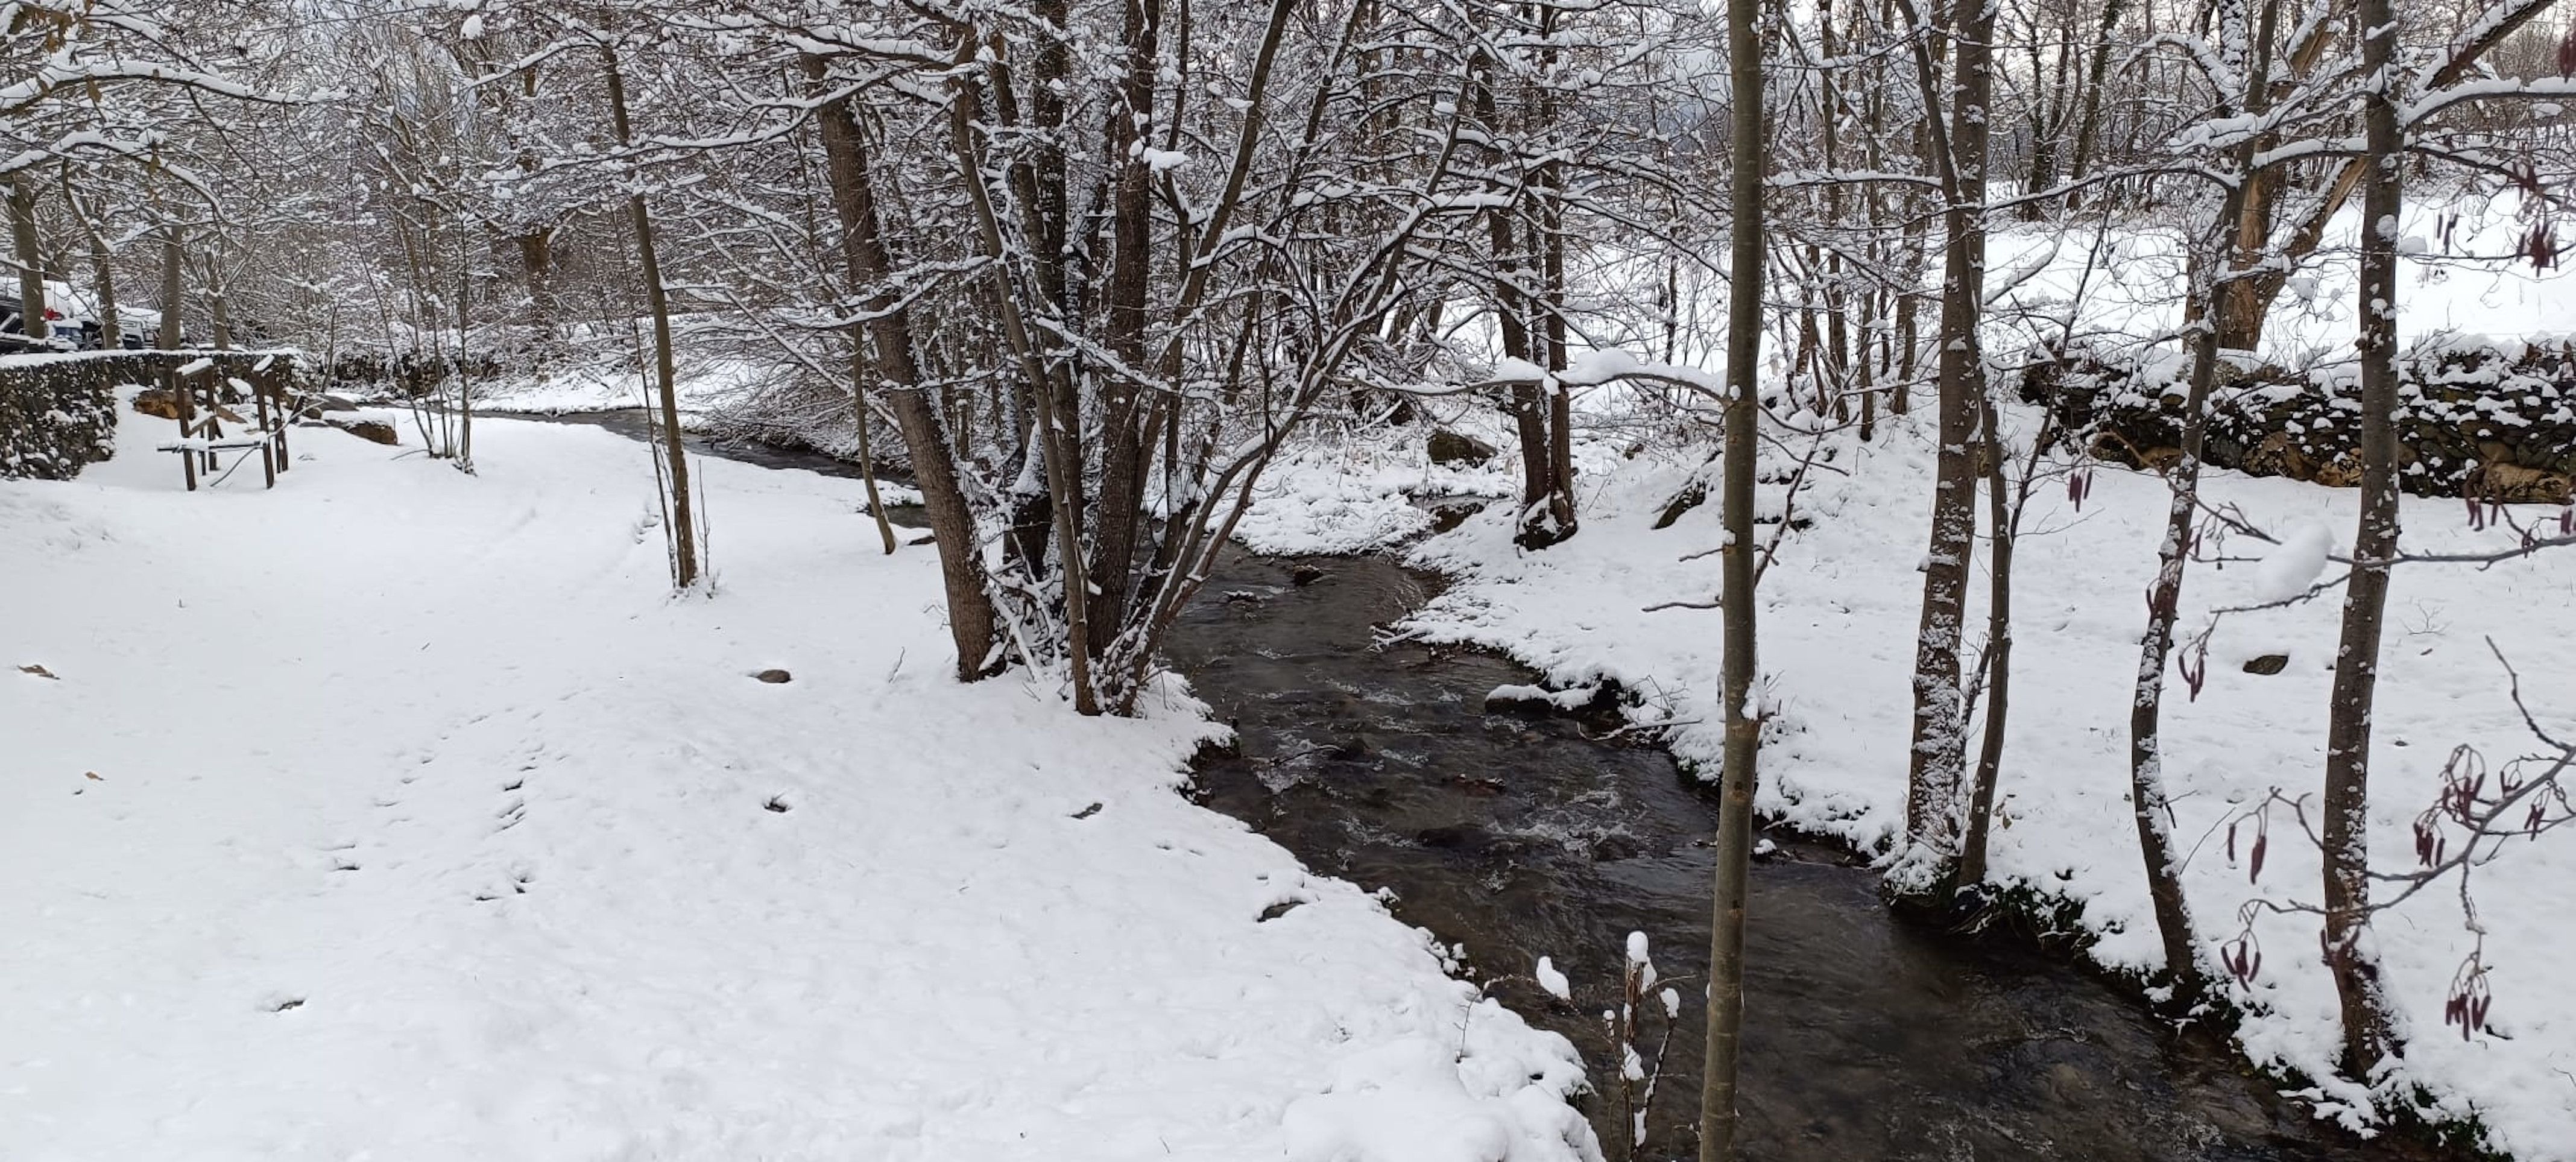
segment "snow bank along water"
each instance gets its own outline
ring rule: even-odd
[[[2062,903],[2101,965],[2130,972],[2160,956],[2127,806],[2126,727],[2142,612],[2138,594],[2152,568],[2167,501],[2156,477],[2105,470],[2081,509],[2054,492],[2035,501],[2018,554],[2016,696],[1993,859],[1996,880]],[[1631,455],[1615,423],[1576,451],[1585,531],[1541,553],[1516,550],[1504,504],[1420,544],[1411,558],[1455,579],[1402,629],[1413,640],[1488,645],[1538,669],[1552,688],[1615,682],[1639,698],[1628,715],[1659,730],[1679,758],[1714,773],[1721,739],[1718,614],[1706,607],[1722,533],[1713,504],[1656,529],[1664,504],[1706,469],[1697,449]],[[1900,829],[1923,513],[1932,470],[1928,435],[1894,423],[1876,445],[1846,444],[1795,507],[1804,522],[1763,582],[1763,670],[1771,723],[1757,808],[1794,828],[1879,851]],[[2377,924],[2386,983],[2410,1046],[2376,1093],[2330,1084],[2306,1093],[2319,1111],[2366,1129],[2365,1105],[2420,1102],[2427,1116],[2478,1127],[2488,1147],[2533,1162],[2576,1159],[2576,994],[2559,981],[2576,950],[2576,845],[2554,835],[2514,848],[2477,882],[2484,959],[2497,1000],[2489,1031],[2465,1040],[2439,1020],[2450,982],[2478,941],[2449,891],[2418,895]],[[2511,654],[2533,706],[2563,730],[2576,712],[2576,662],[2554,646],[2576,628],[2576,553],[2558,552],[2482,570],[2411,566],[2396,578],[2378,710],[2371,829],[2376,867],[2412,866],[2411,820],[2434,801],[2444,756],[2466,743],[2501,761],[2529,743],[2487,639]],[[2223,828],[2277,787],[2294,796],[2318,780],[2338,607],[2332,599],[2229,618],[2211,646],[2206,689],[2168,706],[2165,742],[2193,914],[2204,955],[2239,933],[2248,902],[2313,900],[2318,860],[2287,814],[2274,818],[2269,863],[2259,883],[2225,848]],[[1514,493],[1507,465],[1469,480],[1394,438],[1300,457],[1242,529],[1265,552],[1345,550],[1355,513],[1391,513],[1407,490]],[[2259,979],[2232,997],[2246,1012],[2236,1039],[2253,1061],[2315,1078],[2332,1075],[2336,1009],[2311,918],[2257,911],[2249,924],[2267,958]],[[2215,472],[2203,495],[2278,531],[2352,528],[2354,492]],[[2429,552],[2510,547],[2509,530],[2466,528],[2457,502],[2408,499],[2404,514],[2409,546]],[[2181,624],[2284,584],[2300,561],[2198,568]],[[1787,515],[1779,483],[1765,483],[1757,507],[1769,524]],[[2243,663],[2279,654],[2289,660],[2278,674],[2250,672]],[[2260,546],[2211,546],[2223,556],[2272,556]]]
[[[18,1162],[124,1159],[1008,1159],[1261,1158],[1557,1162],[1594,1156],[1565,1098],[1581,1077],[1570,1048],[1445,975],[1427,940],[1353,886],[1311,875],[1277,846],[1173,793],[1183,760],[1211,729],[1178,691],[1144,721],[1087,722],[1018,683],[961,687],[943,676],[935,568],[926,550],[881,557],[852,481],[705,462],[717,596],[667,597],[649,472],[637,445],[596,430],[496,420],[477,428],[478,477],[327,430],[298,436],[298,466],[274,493],[228,487],[189,496],[150,452],[125,452],[69,482],[0,481],[0,608],[45,611],[0,626],[0,985],[0,1156]]]
[[[1433,587],[1381,557],[1288,561],[1244,556],[1224,562],[1210,585],[1230,598],[1193,607],[1174,632],[1171,651],[1202,697],[1237,727],[1237,748],[1201,759],[1197,787],[1207,802],[1254,824],[1320,869],[1394,891],[1397,914],[1455,942],[1459,958],[1493,994],[1585,1047],[1603,1093],[1588,1107],[1604,1140],[1623,1138],[1617,1049],[1600,1016],[1622,1002],[1621,972],[1632,954],[1660,968],[1680,1018],[1666,1025],[1654,1000],[1636,1038],[1640,1073],[1659,1077],[1650,1097],[1631,1087],[1651,1159],[1686,1156],[1696,1124],[1714,807],[1659,749],[1596,740],[1577,718],[1498,705],[1492,696],[1530,677],[1520,666],[1489,654],[1403,641],[1372,650],[1380,626],[1416,609]],[[1895,922],[1879,897],[1876,875],[1818,844],[1793,844],[1755,870],[1743,1108],[1747,1156],[1782,1162],[1968,1157],[2137,1162],[2282,1159],[2388,1162],[2425,1156],[2418,1148],[2347,1140],[2243,1073],[2234,1052],[2210,1034],[2182,1038],[2109,985],[2035,953],[1945,938]]]

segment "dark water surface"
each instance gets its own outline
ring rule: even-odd
[[[1483,697],[1498,685],[1531,682],[1530,672],[1493,656],[1406,644],[1372,650],[1379,628],[1418,606],[1435,582],[1380,559],[1313,559],[1323,577],[1298,586],[1290,562],[1237,556],[1173,633],[1171,659],[1240,735],[1239,753],[1201,761],[1196,782],[1205,804],[1247,821],[1321,871],[1397,893],[1396,915],[1464,948],[1483,977],[1527,976],[1541,954],[1572,976],[1575,1005],[1556,1002],[1524,979],[1495,985],[1495,996],[1583,1047],[1597,1086],[1616,1083],[1598,1014],[1615,1003],[1625,934],[1645,931],[1665,977],[1683,979],[1684,1011],[1650,1115],[1649,1159],[1693,1156],[1714,805],[1660,750],[1594,741],[1574,720],[1483,713]],[[1743,1060],[1746,1158],[1767,1160],[1970,1159],[2232,1160],[2429,1158],[2419,1147],[2363,1143],[2313,1122],[2208,1035],[2182,1036],[2109,986],[2042,954],[1917,930],[1893,919],[1876,894],[1876,877],[1827,848],[1790,842],[1756,868],[1748,914],[1748,1023]],[[1607,1143],[1616,1137],[1614,1102],[1599,1097],[1591,1112]]]
[[[1194,792],[1204,804],[1245,820],[1319,871],[1396,893],[1396,915],[1464,948],[1476,972],[1503,1002],[1583,1048],[1597,1086],[1616,1082],[1598,1014],[1615,1003],[1626,934],[1646,932],[1659,970],[1686,998],[1639,1158],[1693,1157],[1714,805],[1660,750],[1596,741],[1574,719],[1484,713],[1485,694],[1531,673],[1495,656],[1407,644],[1374,649],[1381,628],[1419,606],[1437,582],[1374,557],[1282,561],[1233,553],[1169,638],[1171,660],[1240,735],[1236,753],[1202,758]],[[2110,986],[2035,950],[1923,931],[1891,918],[1869,873],[1825,846],[1786,841],[1755,871],[1748,921],[1748,1026],[1744,1048],[1745,1157],[1762,1162],[2070,1160],[2205,1162],[2432,1159],[2443,1156],[2413,1143],[2364,1143],[2313,1121],[2207,1033],[2180,1034]],[[853,467],[817,454],[692,439],[693,450],[766,465],[855,476]],[[1572,977],[1574,1004],[1557,1003],[1525,979],[1542,954]],[[643,437],[640,416],[603,413],[564,417]],[[1618,1159],[1615,1101],[1592,1098],[1593,1121]]]

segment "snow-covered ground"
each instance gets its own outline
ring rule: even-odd
[[[266,493],[247,475],[193,496],[143,437],[69,484],[0,481],[0,994],[0,1152],[12,1162],[343,1159],[1289,1159],[1546,1162],[1598,1156],[1564,1097],[1581,1077],[1570,1048],[1446,976],[1428,941],[1353,886],[1309,875],[1269,841],[1174,794],[1184,756],[1211,729],[1177,693],[1144,721],[1085,721],[1018,682],[954,683],[928,549],[880,557],[854,482],[704,460],[717,595],[669,596],[645,448],[599,430],[496,420],[477,427],[478,477],[328,430],[298,431],[295,469]]]
[[[476,409],[485,413],[568,414],[657,406],[649,375],[639,373],[632,360],[621,356],[564,360],[535,373],[523,373],[476,386]],[[757,360],[718,355],[690,357],[683,365],[674,386],[685,417],[693,417],[737,401],[756,386],[766,372]]]
[[[2165,495],[2154,476],[2103,468],[2080,512],[2059,483],[2036,494],[2018,555],[2014,695],[1993,875],[2076,904],[2102,963],[2137,970],[2160,958],[2126,796],[2129,701]],[[1931,462],[1927,435],[1898,422],[1873,446],[1850,441],[1797,503],[1814,527],[1790,537],[1763,583],[1762,665],[1776,730],[1765,752],[1759,809],[1799,827],[1877,848],[1901,827],[1912,664]],[[1414,559],[1461,579],[1410,623],[1422,635],[1503,649],[1565,688],[1615,679],[1646,700],[1635,714],[1669,722],[1672,748],[1714,775],[1721,738],[1719,613],[1654,604],[1707,601],[1718,585],[1714,549],[1722,536],[1713,500],[1660,532],[1649,526],[1700,461],[1694,452],[1624,456],[1609,435],[1578,446],[1583,529],[1573,540],[1534,554],[1514,549],[1506,503],[1416,547]],[[2557,834],[2513,848],[2475,880],[2495,998],[2492,1032],[2464,1041],[2440,1020],[2450,982],[2474,944],[2452,891],[2427,891],[2378,923],[2387,983],[2410,1047],[2391,1084],[2423,1086],[2437,1116],[2482,1122],[2492,1145],[2528,1162],[2576,1159],[2576,993],[2559,974],[2576,955],[2576,839]],[[2576,628],[2576,551],[2492,567],[2407,566],[2396,578],[2378,702],[2372,823],[2378,867],[2413,867],[2412,818],[2433,803],[2439,770],[2455,745],[2476,745],[2494,764],[2532,749],[2487,638],[2512,658],[2535,713],[2576,734],[2576,661],[2562,645]],[[2276,787],[2295,797],[2318,788],[2339,595],[2301,607],[2228,618],[2211,648],[2206,689],[2192,702],[2174,680],[2166,711],[2167,761],[2200,946],[2213,967],[2247,900],[2316,901],[2319,861],[2291,815],[2276,809],[2261,882],[2227,852],[2225,825]],[[2254,925],[2265,957],[2239,1037],[2250,1056],[2315,1077],[2329,1075],[2338,1026],[2312,917],[2264,916]],[[1246,526],[1273,552],[1344,547],[1369,486],[1451,489],[1454,473],[1429,469],[1417,447],[1384,445],[1301,459]],[[2219,473],[2208,492],[2285,534],[2350,543],[2355,492]],[[2407,544],[2423,551],[2508,546],[2512,533],[2467,530],[2461,504],[2406,500]],[[2181,624],[2196,629],[2213,607],[2250,601],[2267,583],[2263,567],[2194,568]],[[2245,672],[2242,662],[2272,652],[2291,659],[2277,677]],[[1480,485],[1490,492],[1512,488],[1508,454]],[[1981,555],[1972,625],[1983,628]],[[2334,1092],[2321,1105],[2338,1113],[2354,1094]]]
[[[2062,335],[2068,302],[2080,299],[2075,331],[2083,337],[2162,335],[2181,325],[2181,290],[2187,285],[2183,246],[2170,221],[2118,222],[2065,231],[2015,226],[1996,233],[1989,257],[1989,287],[1995,318],[1990,340],[1996,357],[2010,359],[2032,340]],[[2411,201],[2401,219],[2400,336],[2408,344],[2442,335],[2538,336],[2576,331],[2576,286],[2565,269],[2536,273],[2524,262],[2495,260],[2515,252],[2525,227],[2513,195]],[[2356,204],[2331,218],[2320,247],[2289,281],[2264,327],[2263,356],[2290,367],[2351,358],[2357,298],[2356,248],[2362,214]]]

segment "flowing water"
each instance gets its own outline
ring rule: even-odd
[[[1648,1158],[1693,1157],[1698,1070],[1715,805],[1662,751],[1594,740],[1603,724],[1483,712],[1488,691],[1533,680],[1527,670],[1492,656],[1404,643],[1373,650],[1379,628],[1417,607],[1436,582],[1376,558],[1269,561],[1242,555],[1229,561],[1171,638],[1171,659],[1240,735],[1237,751],[1198,763],[1197,792],[1205,804],[1245,820],[1320,871],[1396,892],[1395,914],[1465,949],[1500,999],[1583,1047],[1597,1085],[1616,1083],[1599,1013],[1618,1002],[1622,947],[1630,931],[1647,933],[1658,969],[1688,996],[1649,1115]],[[1765,1160],[1958,1159],[2241,1160],[2427,1158],[2419,1148],[2365,1144],[2315,1124],[2209,1035],[2181,1035],[2111,987],[2034,950],[1919,930],[1893,918],[1876,893],[1876,876],[1818,845],[1784,841],[1755,870],[1748,910],[1747,1027],[1743,1049],[1745,1157]],[[1526,979],[1542,954],[1573,978],[1574,1005],[1555,1001]],[[1615,1138],[1615,1096],[1592,1098],[1595,1126]]]
[[[1532,680],[1528,671],[1490,655],[1404,643],[1375,649],[1380,629],[1425,601],[1436,582],[1375,557],[1281,561],[1233,553],[1169,638],[1170,659],[1239,735],[1237,747],[1196,764],[1195,795],[1209,807],[1243,819],[1321,872],[1395,892],[1395,914],[1464,949],[1467,962],[1503,1002],[1582,1047],[1597,1084],[1614,1083],[1599,1013],[1616,1002],[1622,951],[1629,932],[1647,933],[1659,971],[1688,997],[1664,1062],[1642,1158],[1692,1158],[1708,919],[1714,802],[1658,749],[1595,740],[1602,723],[1484,712],[1488,691]],[[2413,1144],[2361,1142],[2312,1121],[2207,1032],[2179,1032],[2109,985],[2015,941],[1962,938],[1898,922],[1877,897],[1876,877],[1830,848],[1784,839],[1755,869],[1748,913],[1747,1027],[1743,1049],[1745,1157],[1770,1162],[2067,1159],[2151,1162],[2428,1159],[2439,1155]],[[763,464],[853,474],[824,456],[726,445],[702,450]],[[1527,979],[1542,954],[1572,977],[1574,1004],[1556,1002]],[[1594,1094],[1589,1111],[1616,1159],[1616,1096]],[[1645,1052],[1661,1039],[1660,1019],[1648,1021]]]

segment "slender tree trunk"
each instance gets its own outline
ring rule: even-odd
[[[628,195],[628,215],[635,240],[653,326],[656,383],[661,417],[661,436],[672,502],[674,581],[683,591],[697,583],[700,565],[684,443],[676,400],[676,369],[667,290],[662,281],[647,198],[640,186]],[[605,42],[601,47],[614,134],[621,148],[632,144],[625,91],[616,50]]]
[[[7,199],[22,308],[21,328],[25,339],[43,345],[51,336],[36,210],[36,188],[31,176],[23,172],[10,179]]]
[[[523,285],[529,296],[531,321],[538,334],[538,349],[544,351],[551,348],[559,313],[558,293],[555,284],[552,228],[540,226],[528,229],[514,237],[513,241],[520,254]]]
[[[2193,359],[2183,412],[2180,455],[2167,471],[2168,507],[2165,534],[2158,547],[2158,569],[2147,595],[2148,620],[2141,641],[2130,725],[2131,808],[2168,973],[2180,1001],[2196,999],[2203,987],[2171,819],[2160,732],[2162,699],[2197,513],[2197,492],[2207,425],[2208,404],[2222,356],[2215,320],[2207,308],[2232,270],[2223,241],[2201,263],[2192,310],[2198,317],[2192,333]],[[2226,197],[2231,206],[2241,199],[2242,181]]]
[[[1987,485],[1989,537],[1989,590],[1983,731],[1966,815],[1962,853],[1956,878],[1958,886],[1974,889],[1986,880],[1993,808],[2007,739],[2012,654],[2011,601],[2014,555],[2020,514],[2030,486],[2027,467],[2015,492],[2004,468],[2007,458],[1995,407],[1989,399],[1981,404],[1982,451]]]
[[[1563,201],[1551,168],[1546,186],[1549,196],[1540,214],[1543,228],[1543,274],[1548,301],[1545,325],[1547,367],[1553,376],[1547,400],[1548,455],[1547,460],[1549,537],[1552,544],[1572,537],[1579,529],[1574,493],[1571,454],[1571,389],[1560,376],[1569,366]]]
[[[2161,743],[2161,706],[2195,524],[2209,408],[2231,341],[2226,310],[2249,272],[2239,269],[2238,229],[2259,186],[2249,168],[2261,141],[2257,139],[2230,150],[2227,161],[2239,180],[2229,185],[2205,241],[2192,256],[2191,289],[2187,305],[2191,353],[2178,458],[2167,471],[2168,507],[2165,535],[2159,545],[2158,569],[2147,595],[2148,620],[2142,638],[2131,717],[2131,806],[2168,974],[2178,1000],[2188,1003],[2205,991],[2171,817]],[[2266,0],[2254,33],[2242,108],[2259,114],[2266,106],[2279,12],[2279,0]]]
[[[1061,583],[1065,662],[1077,712],[1087,717],[1103,713],[1099,689],[1092,676],[1094,658],[1090,640],[1087,564],[1083,554],[1081,417],[1071,372],[1064,361],[1043,353],[1022,309],[1022,297],[1014,286],[1007,258],[1009,251],[985,175],[985,166],[976,136],[981,118],[975,78],[961,74],[952,81],[949,121],[951,147],[972,208],[983,252],[994,264],[998,322],[1027,380],[1036,386],[1036,429],[1053,504],[1054,532]],[[1040,313],[1051,309],[1042,295],[1033,297]]]
[[[456,463],[459,469],[470,474],[474,471],[472,455],[472,427],[473,415],[471,356],[468,339],[472,270],[468,242],[470,235],[460,231],[457,244],[458,260],[455,315],[458,329],[457,366],[459,421]]]
[[[2378,967],[2369,943],[2368,784],[2374,698],[2389,578],[2387,562],[2397,549],[2400,530],[2393,415],[2399,400],[2396,368],[2398,268],[2397,245],[2402,199],[2402,138],[2396,110],[2395,46],[2400,29],[2390,0],[2359,0],[2353,17],[2364,60],[2365,190],[2360,264],[2361,502],[2330,703],[2322,828],[2324,855],[2324,946],[2337,991],[2343,1034],[2342,1067],[2348,1076],[2363,1079],[2390,1047],[2389,1023],[2379,990]]]
[[[1938,448],[1915,669],[1907,806],[1909,860],[1924,874],[1918,885],[1927,889],[1947,876],[1957,855],[1959,799],[1965,776],[1965,727],[1960,653],[1968,576],[1976,523],[1976,427],[1986,382],[1980,340],[1985,259],[1984,210],[1994,8],[1977,0],[1963,0],[1957,14],[1947,163],[1953,174],[1945,218],[1944,287],[1938,326]]]
[[[1543,218],[1528,205],[1532,182],[1509,190],[1513,203],[1487,212],[1497,324],[1504,356],[1550,370],[1546,323],[1539,318],[1544,307],[1527,292],[1545,289],[1542,250],[1547,244]],[[1525,548],[1542,548],[1562,539],[1551,526],[1557,509],[1556,453],[1550,418],[1556,404],[1556,385],[1552,381],[1511,387],[1506,407],[1513,418],[1522,467],[1522,498],[1516,521],[1516,542]],[[1508,131],[1493,88],[1497,71],[1493,60],[1479,52],[1471,80],[1477,115],[1488,133],[1499,138]],[[1497,167],[1508,165],[1512,158],[1496,150]]]
[[[163,260],[160,313],[156,342],[159,349],[175,351],[181,346],[181,302],[184,289],[185,259],[184,228],[173,222],[163,227]],[[198,435],[193,398],[193,386],[175,372],[179,361],[172,359],[167,362],[166,384],[176,399],[182,438]],[[199,455],[183,451],[180,455],[187,487],[191,492],[197,488]]]
[[[1763,328],[1762,293],[1767,257],[1762,201],[1765,164],[1762,60],[1757,25],[1762,0],[1729,0],[1727,14],[1731,96],[1731,278],[1721,509],[1726,538],[1721,554],[1722,681],[1725,703],[1720,814],[1714,854],[1712,921],[1700,1145],[1700,1162],[1733,1162],[1737,1158],[1739,1061],[1744,1019],[1744,932],[1761,719],[1758,697],[1755,497],[1760,411],[1760,345]]]
[[[70,166],[62,169],[61,182],[67,203],[80,227],[91,257],[92,273],[101,329],[100,346],[106,350],[120,350],[123,343],[123,329],[116,298],[112,256],[105,239],[103,225],[96,216],[94,206],[76,192],[72,184]]]
[[[233,345],[232,327],[226,285],[221,276],[221,269],[216,251],[219,246],[210,248],[203,254],[207,305],[209,309],[212,329],[212,341],[217,350],[230,350]]]
[[[850,336],[851,346],[850,357],[856,436],[863,487],[870,513],[879,532],[884,554],[891,555],[898,550],[898,542],[880,495],[870,438],[871,416],[867,401],[867,390],[872,378],[859,329],[854,326]]]
[[[2106,80],[2113,51],[2113,35],[2126,7],[2126,0],[2105,0],[2085,83],[2083,109],[2076,136],[2068,177],[2078,181],[2089,173],[2098,141]]]
[[[823,102],[817,109],[818,131],[826,153],[828,178],[841,227],[843,253],[854,286],[862,288],[874,353],[873,368],[887,390],[887,402],[902,433],[942,564],[944,592],[960,681],[975,681],[991,672],[996,651],[998,618],[987,585],[974,518],[965,499],[943,422],[921,382],[909,313],[885,282],[892,271],[892,258],[882,240],[873,185],[861,154],[857,121],[845,100]],[[801,63],[818,90],[826,83],[825,63],[809,56]]]
[[[1150,430],[1161,409],[1146,405],[1150,386],[1134,377],[1149,369],[1146,330],[1153,253],[1152,170],[1141,154],[1155,106],[1155,76],[1160,13],[1157,0],[1125,0],[1123,104],[1109,119],[1111,156],[1118,159],[1112,206],[1113,231],[1105,342],[1122,366],[1103,372],[1101,482],[1092,560],[1086,574],[1090,582],[1089,645],[1094,658],[1104,653],[1127,620],[1141,525],[1141,508],[1156,433]],[[1123,700],[1124,692],[1111,690],[1112,699]]]
[[[171,223],[163,228],[163,265],[160,295],[161,299],[156,346],[166,350],[175,350],[183,344],[181,302],[184,291],[185,255],[185,235],[183,227]]]

